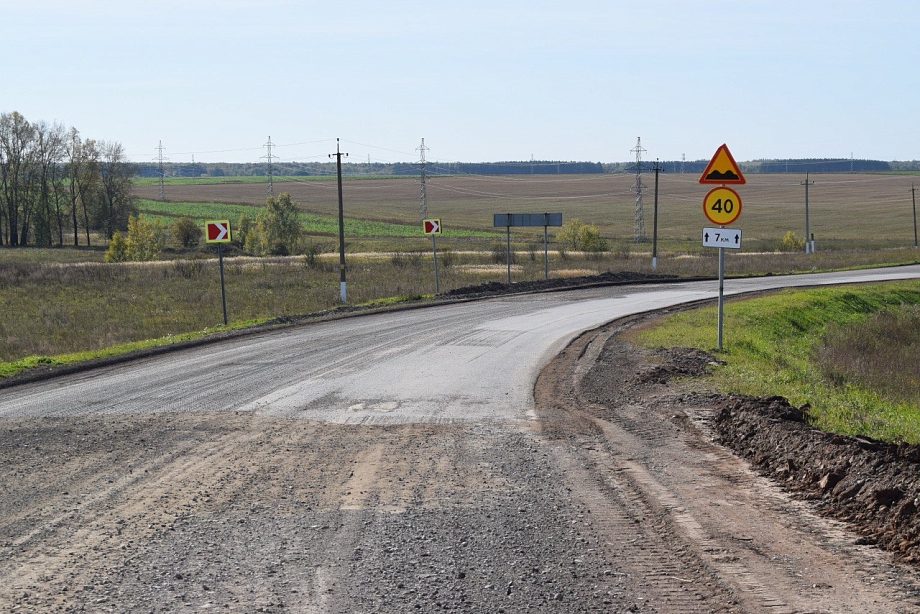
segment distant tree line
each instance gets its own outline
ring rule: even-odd
[[[522,161],[472,163],[450,162],[427,162],[425,171],[429,176],[467,174],[490,175],[636,173],[636,163],[613,163],[533,160]],[[849,159],[777,159],[773,160],[759,160],[739,163],[744,173],[865,172],[920,171],[920,161],[896,162]],[[204,177],[267,176],[269,171],[267,163],[165,163],[161,170],[165,177]],[[343,163],[343,175],[354,175],[418,176],[421,166],[417,163]],[[334,176],[337,170],[334,163],[317,162],[307,163],[288,162],[272,164],[272,174],[276,176]],[[667,160],[657,162],[662,173],[702,174],[710,160]],[[160,177],[160,167],[154,163],[141,163],[136,166],[138,176],[151,178]],[[656,162],[646,160],[641,163],[642,173],[652,173]]]
[[[71,240],[76,247],[83,237],[86,245],[90,245],[92,232],[102,232],[108,239],[118,230],[127,228],[129,216],[136,213],[131,197],[132,178],[137,170],[128,162],[120,143],[82,139],[77,129],[42,121],[31,123],[16,111],[0,114],[0,245],[18,246],[37,245],[42,246],[63,245]]]

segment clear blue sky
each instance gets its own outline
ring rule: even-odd
[[[840,0],[507,1],[307,0],[0,0],[0,112],[18,111],[31,121],[57,121],[80,130],[84,137],[120,141],[133,161],[153,161],[160,140],[170,161],[257,162],[270,136],[282,161],[326,160],[339,136],[351,160],[416,161],[421,138],[425,138],[429,161],[485,161],[546,159],[627,162],[640,135],[647,159],[708,159],[724,141],[738,160],[790,157],[850,157],[889,160],[920,160],[920,2],[913,0],[868,1]]]

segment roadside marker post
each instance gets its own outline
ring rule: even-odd
[[[724,294],[724,252],[726,247],[741,249],[741,231],[723,228],[738,218],[741,212],[741,199],[739,194],[724,184],[746,184],[745,179],[727,146],[724,142],[716,151],[699,180],[699,184],[720,184],[708,192],[703,201],[703,213],[709,221],[718,225],[719,229],[703,228],[703,247],[718,247],[719,253],[718,331],[717,335],[718,351],[723,349]],[[722,244],[723,237],[730,245]],[[732,246],[735,239],[737,244]]]
[[[220,273],[222,306],[224,327],[228,324],[223,263],[222,258],[222,244],[231,242],[231,228],[229,220],[221,220],[217,221],[205,221],[205,231],[206,243],[216,243],[218,248],[219,269]]]
[[[437,258],[436,237],[442,233],[441,219],[425,219],[423,222],[423,233],[431,236],[432,240],[433,257],[436,294],[439,294],[439,280]]]

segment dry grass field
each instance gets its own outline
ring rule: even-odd
[[[452,228],[491,229],[493,212],[563,212],[563,219],[577,218],[597,225],[604,236],[614,241],[631,240],[634,232],[635,176],[626,174],[591,175],[430,176],[427,186],[429,217],[441,217],[447,236]],[[911,188],[919,179],[911,175],[881,174],[811,174],[809,192],[810,229],[820,249],[911,247],[914,242]],[[744,230],[744,251],[770,250],[788,230],[803,238],[805,233],[805,174],[747,174],[747,184],[735,187],[743,202],[742,214],[732,226]],[[346,217],[404,223],[418,222],[419,192],[418,177],[366,178],[346,176],[343,189]],[[684,243],[690,249],[699,245],[701,227],[713,225],[703,216],[702,201],[709,188],[699,184],[697,175],[689,174],[661,174],[659,180],[659,240],[676,247]],[[169,201],[242,203],[262,206],[267,195],[267,183],[229,183],[192,185],[167,185],[165,192]],[[274,193],[288,192],[304,211],[332,216],[337,214],[337,186],[334,178],[286,179],[275,179]],[[644,174],[643,212],[647,239],[653,235],[654,174]],[[157,199],[157,185],[136,186],[135,196]],[[514,229],[515,236],[527,236],[526,230]]]

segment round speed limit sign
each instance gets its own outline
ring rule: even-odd
[[[713,223],[721,226],[730,224],[736,220],[741,212],[742,204],[740,196],[733,190],[724,186],[720,186],[711,190],[705,197],[703,203],[704,214]]]

